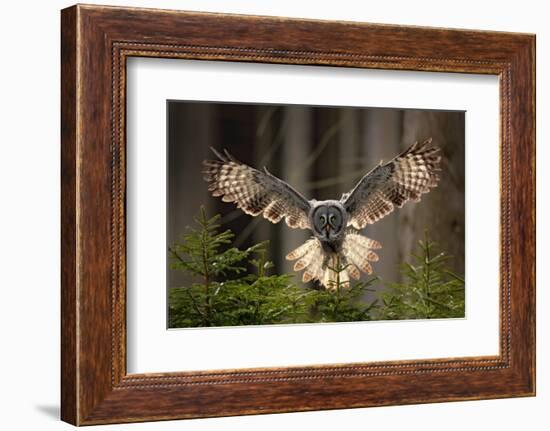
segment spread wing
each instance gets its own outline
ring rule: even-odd
[[[260,214],[273,223],[277,223],[284,218],[287,225],[292,228],[310,229],[309,216],[310,204],[307,199],[288,184],[270,173],[266,168],[260,171],[240,162],[230,155],[226,150],[224,156],[213,150],[219,160],[204,160],[204,178],[208,183],[208,189],[213,196],[222,198],[223,202],[234,202],[241,210],[250,215],[256,216]]]
[[[437,171],[440,171],[439,165],[441,158],[438,154],[440,148],[430,147],[431,138],[421,143],[415,143],[405,151],[386,164],[381,164],[365,175],[358,183],[351,192],[343,195],[341,201],[349,215],[348,224],[357,229],[362,229],[368,224],[372,224],[392,212],[396,206],[400,208],[409,200],[419,201],[422,194],[429,192],[431,188],[436,186],[439,179]]]

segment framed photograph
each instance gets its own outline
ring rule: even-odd
[[[81,425],[527,396],[535,395],[535,36],[521,34],[79,5],[62,10],[62,387],[61,416],[66,422]]]

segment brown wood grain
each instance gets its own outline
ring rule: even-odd
[[[76,425],[214,416],[328,409],[533,395],[535,390],[535,202],[534,84],[535,42],[534,35],[261,17],[78,5],[62,11],[62,297],[62,419]],[[501,349],[498,357],[443,358],[430,360],[256,369],[126,375],[125,339],[125,180],[125,141],[126,58],[137,56],[370,68],[494,74],[500,76],[501,134],[501,248],[500,283]]]
[[[78,373],[77,358],[77,338],[76,259],[77,252],[76,247],[76,121],[76,63],[77,59],[76,46],[76,8],[67,9],[62,15],[61,26],[61,208],[61,253],[62,257],[61,276],[61,312],[62,316],[61,325],[61,362],[62,366],[61,375],[61,417],[68,422],[74,423],[78,421],[77,408],[78,402],[76,377]]]

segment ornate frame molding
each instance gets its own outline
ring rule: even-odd
[[[90,424],[383,405],[533,395],[535,374],[534,279],[535,230],[534,155],[534,35],[361,24],[77,5],[62,12],[62,408],[62,419],[74,424]],[[133,56],[294,64],[492,74],[500,76],[501,132],[501,208],[500,355],[493,357],[442,358],[433,360],[342,364],[322,366],[126,375],[125,276],[125,192],[126,58]],[[214,32],[204,32],[203,27],[216,28]],[[259,395],[251,399],[246,395],[252,391]],[[270,29],[258,35],[257,28]],[[309,392],[306,400],[300,394]]]

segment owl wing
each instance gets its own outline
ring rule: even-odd
[[[311,229],[308,215],[311,205],[307,199],[288,184],[270,173],[265,167],[263,172],[238,161],[226,151],[224,156],[212,149],[219,160],[204,160],[204,178],[208,183],[208,189],[214,197],[221,196],[224,202],[233,202],[246,213],[254,216],[261,215],[273,223],[277,223],[284,218],[287,225],[292,228]]]
[[[431,138],[421,143],[417,142],[388,163],[379,165],[364,176],[357,184],[352,191],[342,196],[341,202],[349,214],[348,225],[360,230],[368,224],[374,223],[393,211],[396,206],[400,208],[409,200],[419,201],[422,194],[429,192],[431,188],[436,186],[439,179],[437,171],[440,171],[439,164],[441,158],[438,154],[440,148],[430,147]]]

